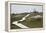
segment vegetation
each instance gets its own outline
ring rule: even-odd
[[[43,27],[43,18],[39,18],[35,19],[36,18],[31,18],[32,16],[39,15],[43,16],[43,13],[33,12],[31,13],[27,13],[15,14],[11,14],[11,29],[17,29],[21,28],[13,24],[12,23],[12,22],[17,21],[21,19],[28,14],[31,14],[25,19],[27,20],[17,22],[19,23],[23,23],[22,24],[31,28],[39,28]]]

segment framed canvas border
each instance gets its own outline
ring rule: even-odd
[[[7,23],[4,23],[8,25],[5,25],[6,27],[5,31],[6,30],[10,32],[14,32],[23,31],[30,31],[34,30],[32,31],[37,30],[44,30],[45,28],[44,24],[45,26],[45,21],[44,20],[45,18],[44,15],[45,17],[44,12],[44,5],[46,4],[38,2],[37,3],[35,2],[26,2],[14,1],[10,1],[6,2],[5,6],[6,4],[5,9],[6,7],[5,12],[5,17],[6,15],[5,20],[6,18],[5,22]],[[24,5],[28,4],[27,5],[31,4],[32,5],[42,5],[43,17],[43,28],[36,28],[24,29],[10,29],[10,4],[13,3],[14,5],[14,3],[22,5],[23,4]]]

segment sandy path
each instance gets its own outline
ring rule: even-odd
[[[31,14],[28,14],[20,20],[18,21],[13,22],[12,24],[14,24],[22,28],[30,28],[20,23],[17,22],[22,21],[24,21],[26,18],[27,17]]]

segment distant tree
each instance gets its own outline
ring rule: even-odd
[[[14,13],[11,15],[16,15]]]
[[[34,13],[38,13],[35,8],[33,12]]]

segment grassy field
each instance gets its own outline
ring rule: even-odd
[[[39,15],[43,16],[43,14],[41,13],[30,13],[30,15],[26,18],[27,19],[21,22],[20,20],[18,23],[22,23],[22,24],[31,28],[39,28],[43,27],[43,18],[39,18],[35,19],[36,18],[31,18],[32,16]],[[21,19],[29,13],[23,13],[21,14],[11,14],[11,25],[11,29],[21,29],[21,28],[13,24],[12,23],[13,21],[17,21]]]

